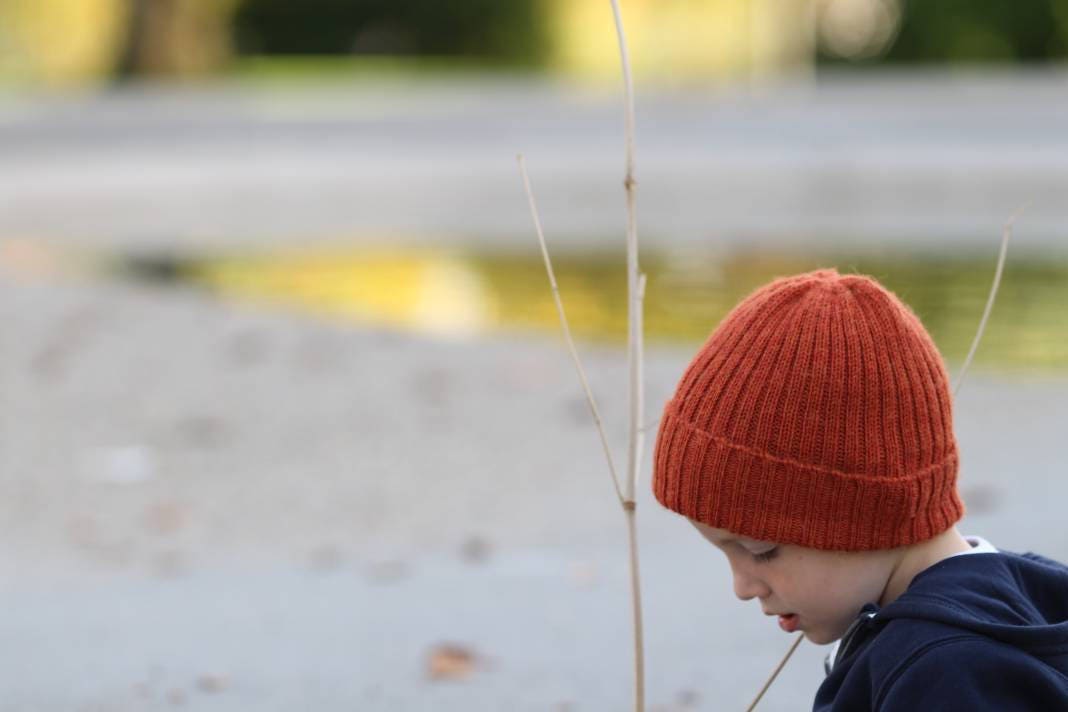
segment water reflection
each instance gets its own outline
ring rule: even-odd
[[[556,312],[540,255],[432,250],[381,250],[293,253],[211,260],[189,265],[183,272],[189,279],[226,295],[293,305],[315,312],[446,335],[468,336],[491,331],[524,330],[559,331]],[[798,254],[776,251],[711,252],[711,251],[644,253],[643,266],[648,275],[645,321],[647,340],[692,343],[702,340],[735,303],[756,287],[777,276],[833,265],[841,272],[871,274],[904,299],[917,312],[950,363],[962,360],[976,329],[993,276],[995,256],[951,256],[893,252],[861,254],[843,252]],[[1010,254],[996,304],[975,364],[1011,371],[1068,370],[1068,260],[1063,257],[1014,257]],[[553,263],[573,332],[582,339],[615,342],[626,339],[625,267],[623,254],[557,254]]]

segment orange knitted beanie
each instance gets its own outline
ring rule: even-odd
[[[950,528],[966,511],[956,492],[958,461],[947,376],[940,354],[915,313],[872,277],[839,273],[832,268],[777,279],[748,295],[721,322],[687,368],[662,417],[655,447],[653,487],[657,500],[671,510],[708,525],[754,539],[821,549],[853,551],[894,548],[926,540]]]

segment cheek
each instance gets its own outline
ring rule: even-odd
[[[843,565],[839,562],[824,562],[823,566],[813,560],[808,567],[809,575],[798,581],[795,591],[800,606],[808,606],[811,612],[824,620],[830,628],[844,630],[866,602],[877,602],[886,582],[881,579],[881,572],[876,567]]]
[[[863,597],[864,593],[858,590],[858,586],[863,579],[848,569],[833,562],[823,561],[818,558],[799,557],[788,570],[783,571],[779,581],[779,589],[784,600],[821,617],[833,617],[836,612],[852,607],[854,597]]]

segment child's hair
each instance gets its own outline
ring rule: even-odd
[[[854,551],[892,548],[924,541],[950,528],[966,511],[956,491],[958,462],[948,381],[942,357],[915,313],[871,276],[838,273],[833,267],[777,279],[751,293],[724,318],[691,362],[663,413],[655,446],[653,488],[659,503],[691,519],[750,538],[821,549]]]

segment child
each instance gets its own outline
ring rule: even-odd
[[[946,371],[937,349],[914,312],[872,278],[822,269],[776,280],[753,292],[732,310],[693,359],[664,411],[656,442],[653,487],[658,502],[684,516],[727,557],[739,599],[758,598],[764,614],[779,616],[779,626],[819,644],[838,642],[825,663],[827,676],[816,694],[814,710],[905,712],[943,710],[1068,710],[1068,567],[1037,555],[999,551],[980,537],[962,537],[954,526],[966,511],[956,491],[958,457]]]

